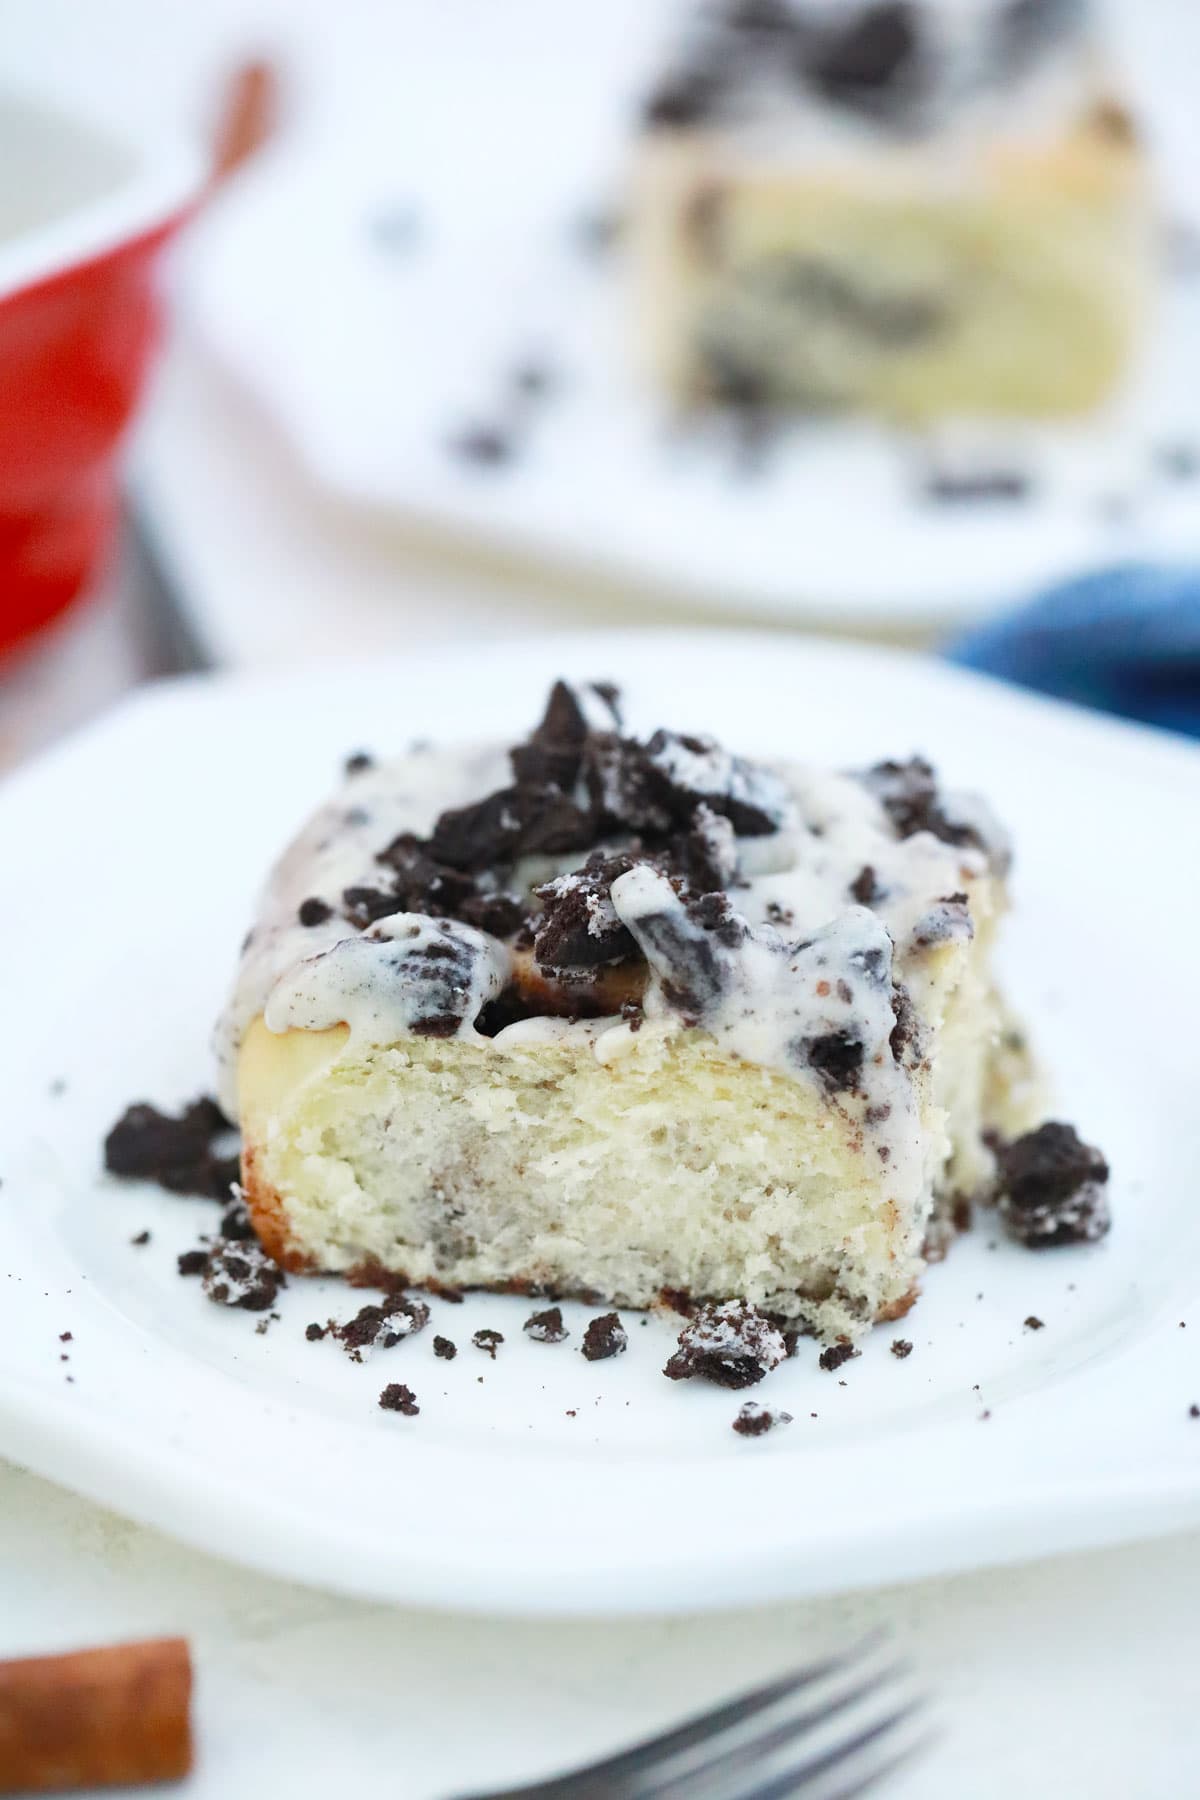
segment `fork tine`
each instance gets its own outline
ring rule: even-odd
[[[808,1734],[894,1680],[904,1672],[901,1665],[891,1663],[858,1683],[807,1709],[788,1717],[756,1736],[738,1738],[702,1763],[691,1763],[674,1774],[668,1773],[662,1781],[638,1785],[638,1800],[672,1800],[673,1796],[694,1796],[699,1800],[715,1781],[719,1792],[728,1791],[729,1781],[721,1782],[720,1777],[747,1771],[796,1738]]]
[[[615,1795],[616,1784],[658,1767],[670,1758],[723,1733],[836,1672],[853,1667],[881,1643],[887,1635],[881,1630],[872,1632],[839,1653],[803,1667],[706,1712],[697,1714],[670,1730],[638,1742],[608,1758],[542,1782],[507,1792],[553,1800],[555,1796]]]
[[[809,1792],[815,1795],[813,1785],[819,1778],[885,1737],[922,1709],[925,1701],[917,1699],[897,1709],[882,1719],[806,1762],[798,1763],[760,1783],[730,1785],[722,1800],[782,1800]],[[853,1796],[879,1778],[880,1771],[877,1764],[869,1773],[864,1771],[858,1786],[840,1790],[839,1794]],[[849,1771],[848,1778],[852,1783],[856,1777]]]
[[[931,1728],[894,1754],[864,1773],[861,1778],[851,1778],[852,1786],[842,1786],[822,1797],[822,1800],[855,1800],[931,1746],[937,1735]],[[811,1800],[817,1800],[817,1796],[813,1795]]]
[[[602,1762],[589,1766],[586,1775],[614,1780],[652,1768],[699,1743],[719,1735],[833,1673],[854,1665],[880,1642],[883,1634],[876,1631],[839,1653],[741,1695],[715,1709],[695,1715],[679,1726],[640,1742]]]

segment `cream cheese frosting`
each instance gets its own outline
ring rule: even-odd
[[[455,1036],[502,1054],[536,1042],[586,1043],[601,1061],[649,1052],[656,1041],[684,1029],[708,1033],[722,1054],[785,1072],[834,1096],[858,1094],[866,1126],[898,1164],[913,1154],[917,1138],[911,1072],[920,1057],[920,1019],[935,1006],[940,949],[973,931],[970,894],[1003,850],[999,832],[976,800],[936,792],[924,764],[884,765],[864,776],[741,762],[708,741],[659,735],[638,750],[671,785],[693,797],[708,855],[728,885],[701,898],[649,849],[639,857],[637,832],[603,832],[603,849],[624,849],[625,871],[584,899],[588,932],[627,931],[633,960],[644,961],[644,989],[633,1017],[531,1016],[481,1032],[480,1015],[502,995],[514,972],[513,943],[456,918],[396,910],[363,925],[360,895],[380,888],[383,850],[406,834],[426,843],[448,809],[467,809],[504,790],[509,762],[502,748],[415,752],[355,773],[313,818],[270,876],[217,1036],[222,1105],[237,1114],[237,1050],[249,1022],[261,1013],[272,1033],[349,1025],[352,1052],[417,1036]],[[517,858],[510,867],[476,872],[480,887],[513,890],[536,919],[534,888],[559,900],[584,857],[577,851]],[[620,741],[592,707],[586,728],[614,782]],[[615,790],[600,802],[610,815],[621,810]]]

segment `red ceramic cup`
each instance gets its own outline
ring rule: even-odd
[[[37,102],[0,95],[0,655],[47,624],[83,588],[108,547],[118,512],[118,452],[160,332],[158,264],[161,249],[188,215],[206,174],[201,156],[180,146],[146,145]]]

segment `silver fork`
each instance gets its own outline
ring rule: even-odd
[[[542,1782],[469,1797],[473,1800],[780,1800],[795,1795],[807,1800],[854,1800],[928,1745],[932,1734],[919,1726],[924,1703],[903,1688],[907,1670],[895,1661],[878,1662],[882,1639],[876,1635],[837,1655],[795,1671],[601,1761]]]

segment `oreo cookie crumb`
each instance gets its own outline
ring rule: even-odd
[[[944,842],[957,846],[977,848],[986,852],[989,848],[974,826],[953,819],[945,812],[934,768],[923,757],[912,757],[906,762],[889,760],[874,765],[860,778],[879,801],[892,823],[898,837],[905,839],[921,831],[928,831]]]
[[[892,1341],[890,1348],[893,1356],[901,1360],[905,1359],[912,1353],[913,1343],[907,1339],[897,1338]]]
[[[617,1312],[613,1311],[590,1320],[585,1330],[581,1347],[583,1356],[589,1361],[604,1360],[624,1352],[628,1345],[627,1333]]]
[[[556,374],[547,362],[531,359],[517,364],[511,373],[511,385],[516,394],[525,399],[541,400],[551,395],[556,385]]]
[[[819,1037],[804,1039],[802,1046],[803,1059],[817,1073],[827,1093],[854,1091],[860,1081],[865,1051],[863,1043],[847,1032],[830,1032]]]
[[[151,1234],[148,1229],[144,1229],[130,1239],[131,1244],[136,1247],[143,1247],[151,1242]]]
[[[1154,465],[1159,473],[1173,481],[1190,481],[1200,475],[1200,446],[1181,442],[1161,445],[1154,451]]]
[[[644,104],[642,118],[646,127],[671,130],[690,127],[711,117],[719,103],[723,84],[717,71],[698,68],[668,78],[657,87]]]
[[[926,477],[923,490],[926,498],[940,504],[952,504],[982,502],[1021,502],[1030,497],[1033,482],[1027,473],[1010,469],[981,469],[970,471],[935,470]]]
[[[220,1242],[208,1253],[202,1275],[202,1286],[207,1297],[216,1304],[249,1311],[265,1311],[274,1305],[280,1288],[286,1284],[285,1274],[257,1243],[249,1244]]]
[[[403,1384],[391,1383],[384,1387],[379,1396],[378,1404],[381,1409],[394,1411],[406,1416],[418,1416],[420,1409],[415,1395],[409,1387]]]
[[[486,1352],[495,1361],[497,1347],[505,1341],[502,1333],[490,1328],[483,1328],[475,1332],[472,1337],[472,1343],[478,1348]]]
[[[227,1197],[230,1183],[238,1178],[238,1158],[215,1156],[212,1143],[232,1129],[214,1100],[203,1096],[174,1117],[145,1102],[132,1104],[106,1135],[103,1160],[108,1173],[123,1179],[150,1179],[174,1193],[219,1199]]]
[[[367,221],[367,229],[372,245],[378,250],[387,254],[410,253],[419,242],[422,234],[422,224],[419,211],[413,203],[405,201],[386,203],[372,212]]]
[[[1189,1417],[1195,1419],[1200,1419],[1200,1405],[1193,1403],[1189,1407]]]
[[[698,1377],[734,1390],[754,1385],[787,1357],[785,1334],[765,1315],[742,1300],[703,1306],[679,1334],[678,1347],[665,1366],[663,1373],[672,1380]]]
[[[449,1361],[454,1359],[457,1354],[457,1347],[453,1341],[441,1335],[435,1335],[433,1342],[433,1352],[438,1358]]]
[[[851,896],[861,905],[870,906],[882,896],[882,891],[878,884],[874,867],[865,865],[851,883],[849,889]]]
[[[73,1332],[69,1330],[65,1330],[59,1334],[59,1341],[64,1343],[73,1341]]]
[[[1026,1317],[1023,1323],[1025,1328],[1032,1331],[1037,1331],[1044,1328],[1044,1321],[1035,1315],[1030,1314]]]
[[[569,1330],[564,1326],[561,1310],[557,1305],[543,1311],[533,1313],[524,1323],[523,1330],[534,1341],[549,1343],[558,1343],[564,1341],[569,1335]]]
[[[208,1251],[203,1248],[196,1248],[179,1254],[177,1258],[177,1267],[179,1275],[185,1277],[203,1276],[208,1260]]]
[[[328,903],[317,897],[309,897],[302,902],[298,910],[298,918],[301,926],[309,928],[317,926],[327,921],[333,915],[333,909]]]
[[[375,759],[369,752],[360,751],[351,754],[344,761],[344,772],[347,777],[351,777],[367,771],[375,766]]]
[[[919,50],[917,15],[907,0],[888,0],[865,8],[844,23],[839,20],[807,46],[800,40],[805,73],[828,101],[876,111],[885,103],[890,111],[903,96],[903,89]]]
[[[1051,1120],[1000,1149],[997,1155],[997,1208],[1008,1235],[1029,1248],[1040,1249],[1066,1244],[1095,1242],[1108,1232],[1111,1222],[1106,1190],[1110,1167],[1099,1150],[1082,1142],[1072,1126]]]
[[[376,1348],[388,1349],[423,1330],[430,1320],[430,1309],[424,1301],[395,1293],[379,1304],[367,1303],[352,1319],[341,1324],[332,1323],[327,1334],[338,1340],[352,1360],[362,1362],[365,1354]]]
[[[310,1342],[320,1341],[325,1337],[327,1328],[316,1321],[312,1321],[305,1327],[305,1339]]]
[[[465,429],[450,439],[449,448],[460,459],[478,466],[495,468],[505,465],[513,459],[516,446],[512,436],[499,427],[479,425]]]
[[[732,1429],[740,1435],[747,1437],[759,1437],[778,1426],[792,1423],[792,1415],[784,1411],[772,1411],[753,1401],[748,1401],[742,1405],[732,1424]]]
[[[580,214],[573,223],[572,236],[577,248],[589,257],[598,258],[609,253],[617,243],[622,233],[624,222],[619,211],[614,209],[594,208]]]
[[[243,1199],[239,1197],[227,1209],[221,1219],[220,1236],[227,1241],[242,1242],[255,1241],[256,1235],[249,1211]]]
[[[821,1352],[818,1359],[820,1368],[828,1372],[833,1372],[860,1354],[850,1343],[839,1343],[828,1347]]]

